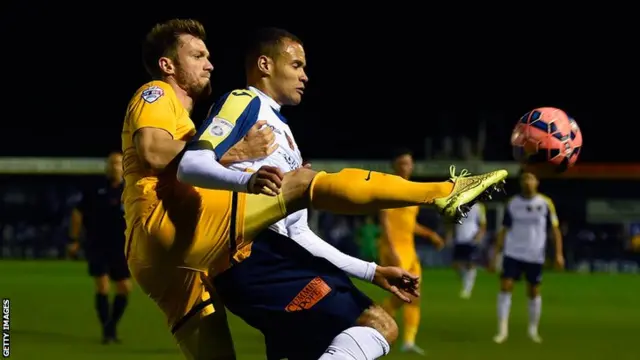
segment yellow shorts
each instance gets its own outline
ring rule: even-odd
[[[214,359],[224,359],[223,353],[233,353],[233,346],[223,310],[213,317],[216,308],[223,309],[208,278],[228,268],[233,261],[240,261],[250,253],[251,241],[256,234],[287,215],[282,198],[189,187],[169,196],[161,196],[149,213],[140,217],[129,230],[126,250],[128,263],[133,277],[145,293],[156,302],[165,315],[175,337],[186,356],[191,359]]]

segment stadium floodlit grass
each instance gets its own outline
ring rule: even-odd
[[[640,321],[640,277],[636,275],[588,275],[561,273],[545,273],[543,289],[543,310],[540,331],[544,340],[543,344],[534,344],[526,338],[527,306],[523,284],[518,284],[514,295],[511,316],[510,338],[504,345],[495,345],[491,340],[496,329],[495,308],[497,281],[495,275],[484,273],[479,274],[473,298],[465,301],[458,298],[459,283],[451,270],[425,270],[423,281],[422,320],[418,341],[428,352],[427,357],[435,359],[513,360],[540,359],[638,359],[637,341]],[[134,292],[120,327],[122,344],[101,346],[93,304],[92,281],[86,274],[86,265],[80,262],[0,261],[0,296],[11,299],[11,358],[21,360],[126,359],[181,359],[161,315],[153,303],[138,290]],[[231,324],[239,359],[264,359],[262,335],[231,315]],[[368,284],[362,284],[364,290],[378,301],[387,295]],[[401,354],[396,346],[389,359],[419,358],[418,355]]]

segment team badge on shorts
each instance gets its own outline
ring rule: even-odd
[[[147,89],[143,91],[141,96],[143,100],[147,102],[148,103],[152,103],[156,101],[161,97],[164,95],[164,90],[157,86],[152,86]]]

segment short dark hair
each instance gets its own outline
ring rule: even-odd
[[[521,169],[518,175],[519,180],[520,179],[522,179],[526,176],[532,176],[536,179],[538,179],[538,176],[533,172],[523,168],[524,169]]]
[[[245,52],[245,66],[246,70],[251,69],[255,64],[256,59],[263,55],[265,55],[273,59],[276,59],[280,53],[284,39],[288,39],[301,45],[304,45],[300,38],[288,31],[280,28],[270,27],[264,27],[266,28],[261,28],[252,33],[248,40]]]
[[[406,155],[413,156],[413,154],[411,150],[405,147],[399,147],[401,148],[397,148],[392,151],[392,155],[391,160],[394,161],[401,157]]]
[[[179,43],[179,39],[180,35],[189,34],[206,42],[206,33],[204,27],[199,21],[191,19],[173,19],[162,23],[156,24],[146,36],[142,49],[143,64],[147,72],[152,78],[157,79],[163,75],[158,65],[158,60],[162,57],[167,57],[175,60]]]

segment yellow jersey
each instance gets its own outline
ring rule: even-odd
[[[196,133],[195,126],[188,112],[179,101],[174,91],[168,83],[161,81],[150,81],[138,89],[128,104],[121,135],[125,186],[123,194],[123,202],[127,227],[127,235],[135,222],[149,213],[158,200],[158,192],[161,186],[168,189],[177,183],[175,171],[165,171],[160,175],[155,174],[142,163],[134,146],[133,137],[136,131],[145,127],[151,127],[165,130],[176,140],[189,141]]]
[[[415,245],[414,236],[419,210],[419,206],[411,206],[409,207],[383,210],[384,214],[386,215],[389,228],[385,231],[389,234],[389,241],[398,253],[407,253],[415,252]],[[384,232],[381,236],[385,237],[387,236]]]

